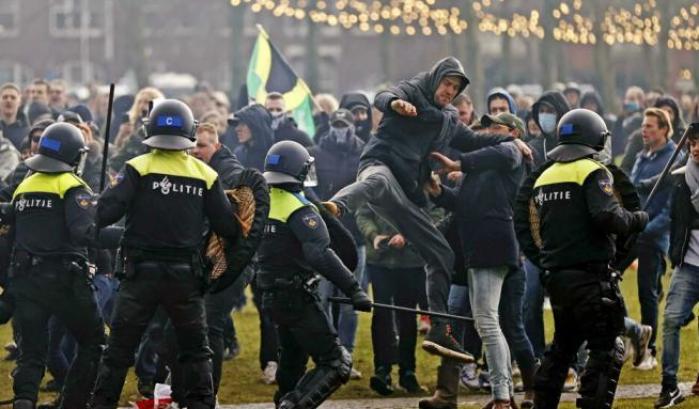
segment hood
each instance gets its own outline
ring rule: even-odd
[[[358,92],[351,92],[343,95],[340,102],[339,108],[343,108],[351,111],[351,109],[357,106],[361,106],[367,109],[368,115],[367,120],[355,124],[357,134],[362,140],[366,141],[371,131],[373,123],[373,115],[371,103],[365,94]]]
[[[596,113],[604,118],[605,112],[603,102],[601,97],[598,92],[594,91],[588,91],[581,95],[579,106],[582,107],[589,101],[594,101],[598,107],[598,112]]]
[[[517,114],[517,107],[516,103],[514,99],[509,92],[502,88],[498,87],[491,90],[488,94],[486,100],[486,110],[488,109],[490,102],[494,97],[498,97],[505,98],[508,102],[510,113]]]
[[[684,122],[681,110],[677,101],[674,97],[667,95],[663,95],[656,100],[654,107],[658,108],[662,106],[669,106],[673,111],[675,119],[672,124],[675,134],[679,133],[684,127]]]
[[[532,115],[537,124],[539,123],[539,111],[542,103],[547,103],[552,106],[553,106],[557,113],[557,122],[566,113],[570,110],[567,101],[562,93],[558,91],[547,91],[533,104],[532,109]]]
[[[355,132],[345,144],[338,144],[331,132],[332,128],[320,137],[318,144],[321,149],[333,152],[342,152],[359,154],[363,149],[365,143]]]
[[[462,78],[461,86],[457,94],[462,93],[470,82],[466,76],[462,64],[454,57],[446,57],[435,64],[429,72],[424,72],[417,75],[408,82],[419,88],[423,95],[432,106],[439,108],[434,101],[434,95],[442,79],[448,76],[454,76]]]
[[[274,142],[274,132],[271,127],[272,118],[268,111],[260,104],[255,104],[243,108],[235,112],[233,117],[247,125],[250,129],[252,134],[252,141],[259,142],[264,146],[271,146]]]

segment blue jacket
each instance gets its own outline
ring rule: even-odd
[[[652,247],[667,253],[669,246],[670,224],[670,215],[672,188],[672,184],[664,184],[657,193],[646,209],[648,213],[650,221],[638,239],[640,244]],[[638,188],[642,182],[646,181],[661,173],[664,167],[670,159],[676,146],[674,142],[670,141],[658,151],[651,154],[644,150],[638,153],[631,174],[631,182]],[[649,193],[642,188],[638,194],[642,203],[645,207]]]
[[[463,249],[465,268],[480,268],[506,266],[515,267],[519,265],[519,249],[514,229],[513,214],[513,206],[517,191],[524,175],[524,168],[521,153],[513,143],[504,143],[459,155],[464,176],[459,190],[442,186],[442,194],[433,200],[438,205],[454,212]]]

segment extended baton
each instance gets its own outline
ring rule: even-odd
[[[390,304],[372,303],[372,308],[377,308],[410,313],[418,315],[424,315],[434,317],[458,320],[467,321],[475,321],[472,317],[461,316],[444,313],[435,312],[398,306]],[[330,302],[342,304],[352,304],[351,299],[339,297],[327,297]]]

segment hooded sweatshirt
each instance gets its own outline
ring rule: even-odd
[[[357,92],[350,92],[352,93],[347,93],[342,96],[339,107],[349,110],[357,106],[362,106],[368,111],[368,118],[364,121],[355,121],[355,134],[366,143],[370,139],[373,121],[372,120],[372,108],[368,98],[363,93]]]
[[[497,88],[492,89],[487,96],[486,103],[486,110],[490,111],[489,110],[490,103],[493,98],[497,97],[507,99],[510,113],[517,114],[517,106],[515,101],[511,94],[504,89],[499,87],[495,87]]]
[[[375,138],[371,138],[367,144],[361,157],[360,170],[378,160],[389,167],[407,196],[418,206],[423,206],[428,202],[422,190],[422,184],[429,176],[428,155],[434,151],[442,151],[449,145],[451,138],[462,129],[469,129],[459,123],[457,110],[452,106],[439,107],[434,101],[434,95],[443,77],[454,76],[461,78],[461,86],[457,93],[461,93],[469,82],[459,61],[451,56],[439,61],[429,72],[423,72],[410,79],[377,94],[373,105],[385,114],[380,123]],[[409,117],[400,115],[391,108],[391,102],[397,99],[408,101],[416,107],[417,116]]]
[[[238,146],[235,150],[235,154],[243,166],[249,168],[254,168],[260,171],[264,170],[264,163],[267,152],[274,142],[274,133],[271,127],[272,118],[266,109],[260,104],[250,105],[239,110],[233,115],[250,128],[252,136],[250,140]]]
[[[540,124],[539,117],[541,106],[544,102],[552,106],[556,112],[556,125],[560,121],[561,117],[570,110],[566,100],[563,94],[557,91],[547,91],[532,105],[532,117],[536,123]],[[554,148],[557,144],[558,140],[555,130],[548,133],[539,125],[541,132],[541,136],[530,141],[530,144],[534,151],[534,167],[536,168],[547,161],[547,152]]]

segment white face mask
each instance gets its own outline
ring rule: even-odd
[[[272,118],[271,128],[276,131],[280,125],[285,119],[287,115],[283,112],[276,112],[271,114]]]
[[[538,118],[539,125],[542,131],[547,134],[551,134],[555,132],[556,126],[556,121],[557,117],[556,114],[550,113],[539,113]]]

